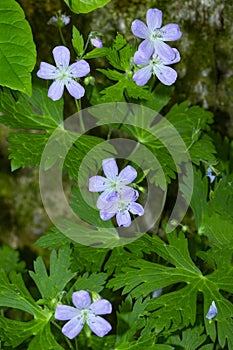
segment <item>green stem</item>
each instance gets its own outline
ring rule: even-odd
[[[66,42],[63,35],[62,30],[60,26],[58,26],[58,28],[61,40],[63,45],[66,46]]]
[[[90,35],[89,33],[89,35],[86,42],[83,50],[81,55],[80,56],[81,59],[84,55],[87,49],[88,45],[90,41],[90,37],[91,39]]]
[[[80,123],[81,133],[85,133],[85,127],[82,116],[81,105],[81,100],[79,100],[75,99],[75,103],[77,108],[78,114],[79,112],[79,117]]]
[[[75,340],[75,349],[78,350],[79,346],[78,348],[78,342],[76,337]]]
[[[65,339],[68,345],[71,350],[75,350],[72,344],[68,338],[66,336]],[[55,327],[61,331],[61,327],[54,321],[51,321],[51,322]]]

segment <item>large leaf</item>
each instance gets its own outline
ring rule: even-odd
[[[41,308],[34,300],[28,291],[20,274],[13,272],[10,275],[9,280],[4,271],[0,270],[0,282],[1,286],[0,295],[0,306],[21,310],[34,316],[34,319],[26,322],[23,322],[6,318],[1,315],[0,318],[0,338],[6,345],[10,345],[11,347],[16,347],[27,339],[34,335],[39,335],[41,331],[44,334],[44,327],[49,327],[48,323],[53,313],[46,308]],[[45,345],[53,335],[47,333],[47,338],[44,337]],[[59,349],[57,343],[57,347],[50,347],[44,346],[43,350],[55,349]]]
[[[36,50],[32,35],[31,29],[28,23],[25,19],[23,10],[15,0],[1,0],[0,5],[0,68],[1,72],[0,79],[0,85],[8,87],[12,89],[21,91],[29,95],[31,94],[31,71],[33,70],[36,60]]]
[[[222,259],[222,262],[214,272],[204,276],[191,259],[188,249],[188,243],[183,234],[177,236],[174,231],[168,235],[169,244],[164,244],[164,242],[156,236],[153,237],[154,242],[153,247],[155,252],[173,266],[166,266],[141,259],[129,262],[129,266],[122,269],[122,274],[117,274],[116,277],[109,282],[108,286],[116,289],[123,288],[123,293],[129,293],[134,297],[138,298],[142,296],[147,296],[156,289],[161,288],[165,288],[165,292],[158,298],[152,298],[147,308],[152,312],[151,317],[155,319],[152,326],[158,334],[163,329],[170,332],[192,325],[196,322],[196,311],[197,299],[199,292],[203,293],[204,298],[203,315],[203,319],[207,333],[214,342],[216,338],[216,331],[215,322],[208,322],[205,316],[213,300],[215,301],[218,309],[218,313],[215,318],[217,323],[218,339],[221,346],[223,347],[228,339],[229,350],[233,349],[232,335],[233,329],[233,322],[231,318],[233,314],[233,305],[219,290],[232,293],[233,289],[231,281],[233,277],[233,268],[230,259]],[[179,283],[179,287],[172,291],[171,286]]]
[[[69,6],[72,11],[78,14],[81,13],[88,13],[98,8],[100,8],[104,6],[111,1],[109,0],[64,0],[67,5]]]

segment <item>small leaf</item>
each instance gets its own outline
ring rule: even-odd
[[[84,42],[83,37],[80,33],[78,29],[74,26],[73,25],[72,40],[72,44],[78,56],[81,56],[83,52],[84,46]]]

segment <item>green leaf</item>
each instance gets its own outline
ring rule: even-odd
[[[63,99],[55,102],[50,99],[47,95],[48,92],[47,89],[35,88],[33,91],[33,95],[29,98],[23,94],[17,94],[15,99],[11,92],[7,89],[3,89],[0,93],[0,108],[3,115],[0,116],[0,122],[11,127],[16,129],[37,130],[52,130],[62,123],[63,119]]]
[[[172,92],[174,91],[174,88],[173,87],[164,85],[159,83],[150,95],[150,98],[141,102],[143,105],[156,111],[156,112],[160,112],[162,108],[166,106],[170,100]]]
[[[19,262],[19,252],[15,250],[8,246],[3,246],[0,250],[0,265],[1,267],[7,274],[12,271],[23,272],[25,267],[25,263],[23,261]]]
[[[0,273],[1,290],[0,291],[0,306],[4,306],[19,309],[29,313],[33,315],[39,315],[41,312],[40,306],[36,305],[32,297],[25,286],[24,282],[21,275],[16,273],[13,270],[8,279],[3,269]]]
[[[190,186],[188,178],[184,179],[184,184],[181,185],[184,196],[186,192],[189,193],[192,191],[192,196],[190,205],[194,213],[195,218],[195,222],[198,228],[201,225],[202,219],[207,206],[208,190],[208,180],[206,176],[203,177],[200,171],[197,171],[194,167],[193,170],[194,180],[193,185],[193,189],[190,188]]]
[[[6,273],[2,270],[0,270],[0,282],[1,286],[0,293],[0,306],[21,310],[32,315],[33,315],[34,319],[26,322],[22,322],[6,318],[1,315],[0,318],[0,331],[1,339],[5,344],[9,346],[16,347],[30,337],[40,333],[48,322],[52,316],[52,312],[45,308],[42,309],[39,305],[38,306],[28,291],[20,274],[16,274],[15,272],[10,273],[9,279],[7,278]],[[45,350],[48,348],[44,348]]]
[[[35,335],[43,326],[44,321],[42,322],[39,320],[35,321],[35,320],[24,322],[9,319],[4,317],[0,315],[0,335],[1,339],[5,344],[3,345],[14,347],[18,346],[33,335]]]
[[[176,335],[169,337],[168,341],[166,342],[169,344],[178,346],[186,350],[194,350],[199,349],[199,345],[200,346],[205,342],[207,338],[206,334],[203,334],[204,328],[203,326],[197,326],[194,328],[189,328],[185,330],[182,332],[182,336]],[[214,344],[209,344],[209,349],[213,349]]]
[[[74,26],[73,25],[72,38],[72,44],[78,56],[81,56],[83,52],[84,46],[84,42],[83,37],[80,33],[78,29]]]
[[[133,304],[132,299],[129,295],[119,308],[119,312],[117,314],[118,321],[117,324],[117,334],[115,346],[114,348],[118,350],[123,349],[137,349],[136,344],[137,346],[141,345],[141,347],[147,345],[137,341],[135,335],[138,330],[142,329],[145,325],[146,319],[140,316],[143,314],[148,303],[148,298],[142,302],[142,298],[140,298],[136,301],[134,305]],[[151,346],[151,339],[148,340]]]
[[[215,148],[211,139],[211,138],[204,134],[203,135],[203,131],[209,131],[210,129],[209,124],[213,123],[213,116],[211,112],[209,112],[198,106],[193,106],[188,109],[188,103],[189,102],[185,101],[178,105],[174,105],[171,109],[166,115],[166,117],[172,124],[177,130],[184,141],[190,154],[192,161],[196,164],[200,164],[200,161],[205,161],[209,164],[216,163],[215,152]]]
[[[82,57],[85,59],[90,59],[95,58],[104,57],[106,56],[108,52],[108,48],[103,47],[101,48],[96,48],[90,51]]]
[[[64,350],[64,348],[58,344],[53,335],[51,332],[50,326],[51,325],[47,324],[42,329],[31,341],[27,350],[42,350],[40,349],[47,350]]]
[[[88,179],[89,175],[86,171],[81,178],[79,172],[79,168],[85,156],[88,154],[88,169],[90,170],[96,168],[96,163],[101,164],[102,160],[111,156],[116,153],[115,148],[111,145],[105,143],[104,148],[101,144],[105,141],[102,138],[88,135],[83,135],[75,141],[74,146],[70,148],[66,156],[64,164],[65,168],[68,169],[69,174],[70,178],[74,178],[78,182],[82,181],[86,186],[87,177]],[[55,144],[55,149],[51,148],[51,156],[54,156],[56,160],[57,158],[53,151],[57,149],[57,144]],[[64,143],[60,145],[64,148]]]
[[[66,285],[76,274],[71,272],[69,268],[70,266],[70,254],[71,252],[69,247],[65,246],[66,247],[62,247],[56,254],[56,251],[52,251],[50,258],[50,275],[48,276],[42,257],[39,256],[34,263],[34,268],[35,272],[31,271],[29,274],[36,284],[41,294],[42,298],[49,300],[55,297],[59,292],[63,291]]]
[[[40,163],[41,155],[48,140],[49,134],[61,124],[63,120],[63,102],[62,100],[55,102],[48,98],[47,94],[47,90],[38,88],[33,90],[33,96],[30,98],[20,93],[17,99],[15,99],[10,91],[6,90],[0,91],[0,106],[1,110],[4,114],[0,116],[0,123],[3,123],[15,129],[28,130],[33,130],[33,132],[15,132],[10,134],[9,140],[10,144],[9,149],[11,152],[9,158],[12,160],[11,165],[12,171],[24,166],[28,165],[32,167]],[[46,131],[46,133],[41,133],[41,130]]]
[[[100,249],[82,245],[77,243],[75,243],[73,255],[74,256],[71,267],[72,271],[88,272],[92,273],[93,272],[100,272],[104,263],[107,254],[109,250],[107,249]]]
[[[98,8],[100,8],[104,6],[111,1],[109,0],[64,0],[67,5],[69,6],[72,11],[78,14],[81,13],[88,13]]]
[[[11,159],[11,170],[13,171],[21,167],[26,167],[26,165],[33,167],[40,163],[41,155],[48,140],[49,139],[45,135],[39,134],[14,133],[13,133],[7,139],[10,144],[8,148],[10,152],[9,159]]]
[[[86,273],[81,276],[79,276],[74,284],[71,288],[69,292],[70,294],[76,291],[81,290],[87,290],[91,292],[92,291],[98,293],[100,293],[104,288],[105,282],[106,284],[107,274],[105,273],[95,273],[88,275],[90,274]]]
[[[70,245],[73,241],[59,231],[56,227],[53,227],[50,229],[51,230],[47,232],[36,241],[35,245],[39,246],[43,248],[52,249],[57,249],[62,247],[63,246]]]
[[[146,310],[150,311],[157,329],[161,331],[164,329],[172,332],[194,324],[196,320],[196,314],[197,296],[199,292],[203,293],[204,298],[203,317],[207,334],[214,342],[216,338],[216,332],[215,323],[208,321],[205,316],[213,300],[215,301],[218,309],[218,313],[214,319],[217,323],[218,335],[219,344],[223,347],[228,339],[229,350],[233,349],[232,337],[233,327],[232,314],[233,316],[233,305],[220,291],[232,292],[232,288],[233,268],[230,259],[219,269],[207,275],[203,275],[192,260],[189,254],[187,240],[182,233],[178,235],[173,232],[167,235],[169,244],[166,244],[156,236],[153,237],[153,247],[155,252],[161,257],[175,267],[167,266],[140,259],[129,262],[129,266],[122,269],[122,273],[117,275],[108,283],[108,287],[112,287],[115,290],[123,287],[123,294],[130,293],[133,297],[138,298],[142,296],[147,296],[156,289],[161,288],[166,290],[160,297],[151,299]],[[182,283],[179,289],[169,292],[171,285]]]
[[[1,0],[0,5],[0,58],[1,66],[0,85],[8,87],[14,90],[19,90],[31,96],[31,72],[33,69],[36,62],[36,50],[32,35],[31,28],[25,18],[23,10],[15,0]]]
[[[82,195],[79,188],[74,186],[73,185],[72,190],[71,206],[75,213],[83,220],[94,226],[99,227],[105,227],[109,228],[114,227],[111,221],[112,220],[104,221],[100,218],[99,210],[96,209],[90,206],[85,199],[83,199]],[[89,193],[86,194],[89,195]]]
[[[117,81],[121,80],[124,76],[123,74],[115,70],[105,69],[97,69],[97,71],[98,71],[105,75],[108,79]]]

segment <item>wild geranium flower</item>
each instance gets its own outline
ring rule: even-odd
[[[116,215],[116,219],[118,226],[129,227],[131,223],[131,218],[130,213],[141,216],[144,214],[144,209],[139,203],[135,203],[139,196],[137,191],[131,188],[129,188],[120,191],[115,199],[111,201],[107,202],[99,197],[97,201],[97,208],[100,209],[100,216],[103,221],[107,220],[111,218]]]
[[[214,318],[217,314],[218,311],[216,306],[215,301],[212,301],[211,305],[210,306],[207,315],[206,313],[206,318],[210,320]]]
[[[106,178],[102,176],[94,176],[89,179],[89,191],[94,192],[104,192],[100,195],[98,200],[102,201],[106,201],[108,202],[118,198],[118,193],[126,189],[134,193],[135,190],[128,186],[137,176],[137,172],[132,166],[128,165],[118,174],[119,170],[116,161],[112,158],[107,158],[102,161],[102,165],[104,173],[106,176]]]
[[[163,288],[160,288],[158,289],[154,291],[153,290],[152,297],[152,298],[156,298],[160,296],[162,294]]]
[[[216,176],[212,174],[212,171],[210,167],[207,169],[207,175],[206,176],[210,179],[210,183],[213,183],[214,179],[215,181]]]
[[[49,25],[53,25],[58,27],[62,27],[68,25],[70,22],[70,17],[64,14],[59,13],[55,16],[52,16],[47,23]]]
[[[159,57],[155,52],[150,59],[140,50],[135,53],[134,57],[134,61],[137,65],[144,66],[144,67],[140,69],[133,75],[133,79],[137,85],[142,86],[148,82],[152,75],[156,75],[161,82],[166,85],[172,85],[176,81],[177,77],[177,72],[167,65],[176,63],[180,61],[180,55],[177,49],[173,48],[172,49],[174,53],[174,57],[173,60],[166,59]]]
[[[75,338],[81,331],[86,322],[90,328],[97,336],[102,337],[106,335],[112,328],[109,322],[108,322],[103,318],[98,315],[110,314],[112,311],[112,306],[109,301],[104,299],[100,299],[91,303],[91,298],[88,292],[83,290],[79,290],[81,291],[74,292],[72,296],[72,301],[75,307],[70,306],[66,305],[61,305],[57,306],[55,313],[55,318],[64,321],[68,320],[68,322],[64,325],[62,329],[62,333],[70,339]]]
[[[53,56],[57,67],[45,62],[41,62],[39,71],[37,72],[37,76],[43,79],[53,79],[54,81],[51,85],[48,91],[48,95],[51,99],[55,101],[60,99],[64,91],[64,85],[72,97],[79,99],[84,96],[85,92],[84,88],[76,81],[74,79],[86,76],[90,71],[90,67],[88,63],[84,60],[80,60],[74,63],[69,66],[70,58],[70,53],[69,49],[63,46],[57,46],[52,50]]]
[[[102,40],[101,39],[97,37],[93,37],[92,39],[91,37],[91,43],[94,47],[98,48],[102,48],[103,46]]]
[[[131,28],[134,35],[144,40],[142,42],[139,46],[139,50],[143,51],[146,57],[149,58],[154,52],[162,58],[166,60],[175,60],[175,53],[173,49],[163,41],[174,41],[179,39],[182,34],[178,25],[176,24],[168,24],[162,27],[162,11],[155,9],[149,9],[146,15],[146,19],[147,25],[142,21],[137,19],[133,21]]]

